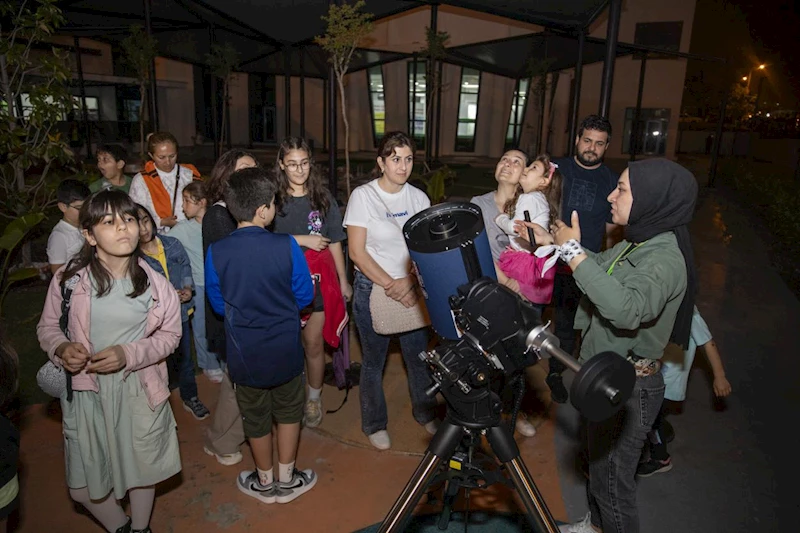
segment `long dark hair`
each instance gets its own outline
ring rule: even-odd
[[[557,168],[553,169],[551,180],[547,187],[541,191],[544,195],[548,203],[549,209],[549,225],[553,225],[560,218],[563,177]],[[513,218],[515,214],[515,207],[520,195],[523,193],[522,186],[518,185],[512,198],[505,203],[504,212]],[[538,161],[542,163],[547,173],[550,172],[551,161],[549,155],[542,154],[536,157],[534,161]]]
[[[153,233],[151,241],[157,237],[157,227],[155,223],[155,220],[150,210],[143,205],[135,202],[137,212],[140,216],[137,217],[141,225],[142,218],[141,214],[149,219],[151,224]],[[141,251],[141,246],[137,247],[140,253]],[[141,239],[140,241],[140,246],[141,244]]]
[[[127,215],[135,218],[138,223],[139,217],[136,205],[127,194],[119,190],[103,190],[92,195],[84,202],[79,215],[79,223],[81,228],[91,234],[95,226],[99,224],[109,213],[114,217]],[[96,285],[98,297],[102,297],[110,290],[112,283],[111,276],[106,268],[101,262],[94,247],[86,241],[78,255],[70,261],[62,275],[60,282],[63,287],[66,282],[81,270],[88,267]],[[144,293],[149,285],[149,280],[145,271],[139,264],[135,252],[129,257],[127,273],[133,285],[133,291],[126,296],[134,298]]]
[[[223,199],[225,186],[232,173],[234,172],[237,161],[243,157],[251,157],[258,165],[258,162],[254,155],[249,152],[238,149],[233,149],[222,154],[215,164],[212,170],[209,178],[205,183],[205,191],[208,208]]]
[[[283,160],[290,151],[294,150],[306,152],[309,160],[309,176],[304,186],[307,192],[312,209],[320,211],[324,216],[330,207],[330,201],[329,196],[322,182],[322,178],[318,168],[315,164],[311,149],[305,139],[298,137],[286,137],[280,144],[274,168],[278,183],[278,190],[276,196],[276,207],[279,213],[284,214],[282,210],[290,193],[291,186],[290,181],[286,173],[281,167],[281,163],[286,164]]]
[[[413,155],[416,151],[416,146],[413,139],[403,132],[399,131],[393,131],[385,134],[380,143],[377,151],[378,157],[384,160],[392,156],[397,148],[404,147],[409,147]],[[376,161],[376,165],[371,174],[371,178],[375,179],[381,176],[382,172]]]

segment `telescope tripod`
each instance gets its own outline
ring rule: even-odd
[[[522,459],[517,445],[513,438],[512,430],[503,423],[483,428],[468,427],[453,420],[448,416],[441,424],[431,441],[422,460],[378,530],[379,533],[386,533],[403,531],[415,507],[442,467],[447,468],[457,448],[465,436],[479,438],[481,434],[485,435],[495,455],[508,473],[512,483],[525,508],[528,520],[536,533],[558,533],[559,529]],[[449,502],[456,495],[447,488],[445,492],[445,512],[448,512]]]

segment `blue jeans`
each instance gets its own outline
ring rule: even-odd
[[[388,419],[386,403],[382,382],[391,337],[374,332],[369,304],[373,283],[360,272],[356,271],[354,282],[353,312],[362,350],[362,364],[360,382],[360,396],[362,423],[362,430],[367,435],[386,429]],[[419,359],[418,354],[427,349],[428,339],[428,328],[423,328],[399,335],[402,354],[407,370],[413,417],[419,423],[424,425],[433,420],[437,400],[428,396],[425,391],[434,383],[425,363]]]
[[[641,453],[649,432],[661,408],[665,387],[662,374],[658,373],[645,377],[637,377],[631,397],[616,415],[602,422],[588,422],[587,429],[590,479],[589,484],[589,505],[592,525],[602,529],[603,533],[636,533],[640,532],[636,496],[636,485],[635,476]]]
[[[194,362],[191,355],[191,336],[190,323],[189,320],[182,322],[182,335],[178,349],[172,357],[177,357],[177,366],[180,395],[182,400],[186,401],[198,396],[198,391],[195,374]]]
[[[206,335],[206,319],[205,315],[206,311],[204,286],[200,285],[195,285],[195,311],[191,319],[191,324],[198,367],[204,370],[215,370],[220,369],[220,363],[217,354],[209,350]]]

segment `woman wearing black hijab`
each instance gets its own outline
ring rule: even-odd
[[[694,302],[696,276],[687,224],[692,220],[698,189],[694,176],[681,166],[664,158],[633,162],[620,176],[617,187],[608,198],[614,223],[625,226],[625,239],[609,250],[596,254],[582,249],[577,214],[573,213],[570,227],[559,220],[552,229],[555,243],[561,247],[561,256],[571,267],[578,285],[585,295],[575,322],[575,328],[582,330],[581,363],[602,352],[612,351],[627,359],[635,366],[637,377],[632,396],[615,417],[599,423],[589,422],[587,427],[590,466],[589,499],[590,512],[581,523],[561,527],[562,531],[574,533],[639,533],[635,476],[642,448],[662,403],[664,390],[660,360],[668,341],[687,346]]]

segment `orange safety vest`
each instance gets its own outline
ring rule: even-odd
[[[169,195],[163,184],[153,161],[150,160],[146,162],[144,169],[141,174],[150,194],[156,213],[159,218],[166,218],[174,215],[174,205],[178,194],[177,185],[175,189],[173,198],[171,200]],[[202,180],[200,173],[194,165],[188,164],[181,164],[180,167],[183,167],[191,171],[194,180]],[[179,168],[175,179],[180,180],[180,170]]]

